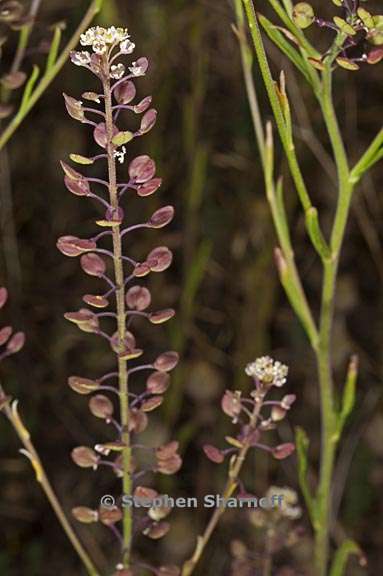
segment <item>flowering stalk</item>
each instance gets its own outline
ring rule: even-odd
[[[299,298],[303,293],[297,269],[294,262],[288,220],[283,206],[282,181],[275,186],[273,174],[274,158],[271,124],[267,128],[267,138],[260,143],[267,193],[280,246],[276,251],[276,261],[282,285],[295,312],[301,321],[316,355],[321,402],[322,428],[322,448],[318,487],[314,495],[307,482],[307,461],[308,439],[303,430],[297,430],[297,446],[300,483],[315,533],[315,554],[317,575],[324,576],[328,573],[329,541],[331,526],[331,485],[337,448],[344,425],[354,405],[357,373],[357,360],[351,359],[340,409],[336,406],[331,353],[331,337],[334,319],[334,305],[339,261],[355,185],[365,172],[382,158],[382,132],[381,130],[355,167],[351,169],[333,103],[332,82],[335,65],[351,71],[358,70],[361,63],[376,64],[383,58],[383,16],[373,16],[356,2],[334,0],[334,4],[343,7],[344,18],[336,16],[330,24],[316,17],[313,8],[307,2],[300,2],[290,9],[282,7],[278,0],[269,0],[271,5],[299,46],[299,50],[264,16],[256,14],[253,0],[236,1],[238,23],[243,19],[242,1],[245,10],[262,76],[270,101],[281,140],[304,212],[308,235],[321,261],[323,270],[322,301],[319,322],[315,322],[306,298]],[[317,209],[302,194],[302,182],[296,178],[297,166],[290,107],[283,72],[279,86],[274,82],[260,32],[259,22],[270,38],[291,61],[310,85],[319,103],[332,147],[338,174],[338,199],[335,217],[329,240],[322,234]],[[302,30],[314,24],[334,31],[335,37],[328,50],[322,56],[308,41]],[[343,571],[348,555],[358,550],[356,545],[341,546],[332,566],[342,566]],[[254,100],[249,85],[249,72],[245,67],[250,104]],[[242,50],[246,40],[241,36]],[[333,572],[340,576],[342,570]],[[243,60],[244,67],[249,65]]]
[[[132,54],[135,48],[126,29],[112,27],[108,29],[98,27],[90,29],[81,36],[81,44],[91,49],[71,53],[72,63],[86,68],[96,75],[102,86],[102,93],[85,92],[82,97],[94,105],[85,106],[82,102],[64,94],[67,111],[71,117],[92,127],[95,141],[103,151],[90,159],[75,153],[70,156],[73,162],[83,165],[91,165],[105,160],[107,164],[107,180],[84,176],[62,161],[66,186],[75,195],[88,197],[101,204],[105,212],[104,218],[96,222],[103,230],[88,240],[66,235],[58,240],[58,249],[67,256],[80,256],[83,271],[106,282],[107,288],[103,294],[83,296],[84,303],[97,310],[105,310],[110,306],[109,298],[115,299],[115,310],[94,312],[89,307],[65,314],[66,318],[77,325],[81,330],[99,335],[107,341],[115,354],[117,369],[94,380],[73,376],[69,380],[70,387],[81,395],[98,393],[90,398],[89,407],[92,414],[103,420],[118,432],[115,441],[96,445],[94,449],[83,446],[75,448],[71,456],[79,467],[96,469],[105,465],[122,479],[122,495],[153,498],[158,494],[152,489],[138,484],[138,480],[151,471],[169,474],[177,472],[182,462],[177,452],[179,443],[173,442],[154,448],[148,448],[136,442],[135,435],[141,433],[148,424],[147,413],[159,407],[169,383],[169,372],[178,364],[177,352],[164,352],[155,360],[136,365],[131,363],[142,356],[143,350],[137,347],[132,325],[141,320],[146,320],[155,325],[169,321],[174,315],[172,308],[150,313],[151,295],[147,288],[133,282],[153,272],[162,272],[171,265],[172,255],[168,248],[161,246],[153,249],[144,261],[139,262],[124,254],[123,239],[139,229],[160,229],[172,221],[174,213],[173,206],[166,206],[155,211],[147,221],[125,226],[122,203],[128,193],[144,197],[152,195],[161,186],[161,179],[155,177],[156,165],[148,155],[141,155],[131,161],[127,171],[124,166],[127,144],[150,131],[156,121],[157,111],[151,107],[150,95],[134,105],[136,90],[134,79],[145,75],[149,64],[146,58],[140,58],[127,69],[119,58]],[[131,576],[138,561],[132,556],[132,539],[140,532],[156,540],[166,533],[169,527],[163,520],[170,510],[164,511],[159,515],[152,509],[143,517],[135,517],[131,506],[113,505],[95,510],[80,505],[72,511],[78,520],[85,523],[100,522],[110,528],[121,545],[121,560],[116,569],[119,576]],[[116,126],[125,111],[142,116],[138,129],[131,131]],[[133,392],[131,376],[152,370],[143,392]],[[154,463],[139,471],[134,452],[144,449],[152,453]],[[119,422],[114,417],[114,405],[107,395],[98,392],[108,392],[119,398]],[[163,566],[159,569],[152,567],[152,572],[166,576],[176,574],[174,567]],[[111,335],[100,325],[104,322],[114,322],[115,330]],[[109,381],[118,378],[118,387],[111,386]],[[111,243],[111,248],[101,246],[105,242]],[[118,454],[114,460],[106,457]],[[122,522],[122,534],[117,526]],[[116,168],[121,164],[121,175]],[[110,260],[112,266],[108,266],[106,258]]]
[[[251,498],[251,495],[245,492],[240,477],[247,455],[251,449],[256,448],[269,452],[278,460],[284,459],[291,455],[295,448],[293,443],[285,443],[272,448],[261,442],[262,433],[276,428],[278,422],[284,419],[295,400],[295,395],[287,395],[280,401],[266,399],[273,387],[280,387],[284,385],[287,379],[288,367],[266,356],[258,359],[246,367],[246,374],[252,378],[254,386],[249,398],[243,398],[240,391],[233,392],[227,389],[222,399],[222,409],[224,413],[232,418],[233,423],[240,425],[240,431],[236,437],[226,436],[228,448],[221,450],[211,445],[205,445],[204,450],[207,457],[213,462],[219,464],[223,462],[226,456],[230,456],[229,472],[222,496],[225,500],[232,497],[240,486],[238,498]],[[217,507],[211,517],[202,535],[197,538],[197,542],[193,555],[184,565],[182,571],[182,576],[190,576],[194,571],[221,517],[225,511],[225,507]]]

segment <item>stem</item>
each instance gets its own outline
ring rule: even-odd
[[[129,428],[129,398],[127,361],[119,358],[118,363],[119,380],[120,412],[122,431],[122,440],[125,445],[123,452],[123,493],[131,496],[132,489],[131,466],[131,452]],[[113,258],[116,288],[117,321],[120,351],[124,350],[126,330],[126,317],[123,262],[122,253],[121,226],[113,226],[112,232],[113,242]],[[113,117],[111,85],[109,77],[104,77],[103,84],[105,99],[105,118],[108,142],[107,147],[110,203],[113,209],[117,209],[119,205],[118,200],[118,192],[116,168],[116,163],[114,155],[115,148],[112,142],[113,134]],[[132,533],[132,510],[128,507],[124,507],[123,514],[123,531],[124,553],[123,560],[125,569],[129,567],[130,552]]]
[[[71,51],[76,48],[81,34],[90,24],[95,16],[100,11],[102,0],[93,0],[89,8],[74,34],[55,63],[50,70],[46,72],[42,79],[25,104],[13,118],[0,136],[0,150],[3,148],[16,131],[25,118],[63,67],[67,60]]]
[[[210,539],[216,528],[221,517],[225,511],[225,506],[216,508],[207,525],[203,534],[197,538],[197,543],[194,552],[190,559],[185,562],[182,568],[181,576],[190,576],[194,571]],[[238,485],[239,476],[251,446],[247,441],[240,450],[234,464],[230,469],[228,478],[222,496],[225,500],[231,497]],[[255,428],[263,402],[256,402],[250,422],[251,427]]]
[[[62,527],[90,576],[99,576],[99,573],[70,524],[52,487],[44,469],[38,454],[30,438],[30,434],[22,422],[17,411],[17,404],[12,408],[7,404],[2,408],[13,427],[24,447],[36,473],[36,478],[52,507]],[[0,385],[0,393],[3,391]]]

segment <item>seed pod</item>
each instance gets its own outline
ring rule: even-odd
[[[281,405],[275,405],[272,407],[271,414],[271,418],[273,422],[278,422],[284,419],[288,410],[284,409]]]
[[[68,383],[71,389],[78,393],[82,395],[87,395],[95,391],[100,387],[99,383],[93,380],[76,376],[72,376],[68,379]]]
[[[180,469],[182,465],[182,461],[181,457],[177,454],[165,460],[158,460],[157,467],[157,471],[165,475],[171,475],[177,473]]]
[[[97,317],[94,313],[87,309],[82,309],[77,312],[69,312],[63,315],[67,320],[72,322],[76,324],[80,330],[89,333],[93,333],[99,331],[99,322]]]
[[[162,354],[156,359],[153,365],[156,370],[163,372],[169,372],[175,368],[179,361],[179,357],[178,353],[173,351],[169,351]]]
[[[143,287],[137,285],[132,287],[127,291],[126,296],[126,302],[128,307],[135,310],[139,311],[143,311],[149,307],[151,303],[151,296],[150,292],[147,288]]]
[[[170,524],[166,522],[160,522],[158,523],[154,523],[149,527],[144,530],[143,533],[145,535],[152,539],[157,540],[161,538],[166,535],[170,528]]]
[[[7,347],[6,345],[6,350],[8,354],[14,354],[20,351],[23,347],[25,343],[25,334],[22,332],[16,332],[8,342]]]
[[[293,18],[295,23],[299,28],[304,29],[309,27],[314,22],[315,16],[314,11],[311,5],[305,2],[300,2],[294,6],[293,13]]]
[[[155,396],[143,402],[141,408],[144,412],[149,412],[153,411],[161,405],[163,401],[163,397],[161,396]]]
[[[107,125],[103,122],[97,125],[94,130],[93,135],[95,140],[97,144],[103,148],[106,148],[108,143],[108,136],[106,126]],[[119,132],[118,128],[114,125],[113,124],[112,137],[113,137]]]
[[[103,395],[96,395],[90,399],[89,403],[89,407],[92,414],[97,417],[102,419],[109,420],[113,416],[114,410],[113,405],[109,398]]]
[[[155,394],[163,394],[167,389],[169,385],[170,378],[168,372],[163,372],[157,371],[159,372],[153,372],[149,377],[146,383],[147,389],[150,393]]]
[[[157,459],[167,459],[175,455],[176,454],[179,447],[179,443],[176,441],[172,441],[170,442],[157,448],[155,452],[156,454]]]
[[[99,458],[95,452],[91,448],[83,446],[81,446],[72,450],[71,455],[73,460],[79,467],[86,468],[90,468],[97,469]]]
[[[75,98],[69,96],[64,93],[63,95],[65,100],[65,104],[68,114],[73,118],[81,122],[83,122],[86,120],[81,101],[76,100]]]
[[[213,462],[218,464],[223,462],[224,460],[224,455],[221,450],[211,445],[205,445],[204,447],[203,445],[203,450],[208,459]]]
[[[290,443],[287,443],[276,446],[273,450],[272,453],[275,459],[282,460],[288,457],[295,451],[295,447],[294,444]]]
[[[151,195],[157,191],[161,185],[162,183],[162,179],[160,178],[153,178],[144,184],[139,186],[137,189],[137,194],[141,197],[145,197]]]
[[[166,206],[156,211],[151,217],[148,223],[152,228],[159,229],[166,226],[173,220],[174,216],[174,208],[171,206]]]
[[[100,295],[90,295],[86,294],[88,295],[84,295],[83,300],[85,303],[96,308],[105,308],[109,305],[109,301],[104,297]]]
[[[80,522],[88,524],[93,523],[98,521],[98,512],[87,507],[79,506],[81,507],[76,507],[72,509],[72,513],[76,520],[80,521]]]
[[[164,519],[165,518],[169,515],[173,508],[169,507],[164,507],[166,506],[160,507],[156,506],[151,508],[148,512],[148,516],[153,520],[157,522]]]
[[[6,288],[4,287],[0,287],[0,309],[4,306],[8,298],[8,292]]]
[[[240,394],[238,391],[234,393],[227,389],[221,401],[221,406],[224,413],[233,418],[235,418],[241,413],[242,409]]]
[[[155,174],[156,170],[156,166],[154,161],[147,155],[142,155],[137,157],[130,163],[129,168],[129,176],[135,183],[140,184],[146,183],[152,179]]]
[[[15,90],[21,87],[24,83],[26,79],[26,75],[23,71],[19,71],[17,72],[11,73],[6,75],[1,78],[1,83],[6,89],[11,90]]]
[[[114,95],[116,100],[119,104],[126,105],[130,103],[134,98],[136,94],[136,88],[133,82],[128,80],[121,83],[116,87],[114,91]]]
[[[174,317],[175,313],[176,312],[172,309],[167,309],[160,311],[150,314],[149,319],[152,324],[161,324],[168,321],[169,320]]]
[[[106,271],[106,265],[104,261],[98,254],[94,253],[89,253],[83,255],[80,260],[81,266],[85,273],[92,276],[101,277]]]
[[[144,112],[148,109],[152,102],[152,98],[151,96],[147,96],[136,105],[133,107],[133,111],[137,114],[140,114]]]
[[[149,109],[144,115],[141,121],[140,128],[140,132],[141,134],[145,134],[149,132],[154,126],[156,122],[157,116],[157,111],[154,109]]]
[[[5,326],[7,327],[3,327],[0,331],[0,346],[4,345],[7,342],[13,331],[13,328],[10,326]]]
[[[74,236],[63,236],[58,239],[57,244],[57,248],[65,255],[71,257],[76,257],[90,250],[94,250],[97,246],[95,242],[90,240],[84,239],[80,239]]]
[[[144,277],[149,274],[151,270],[148,264],[144,263],[140,263],[136,265],[133,272],[134,276],[139,278]]]
[[[123,515],[121,510],[116,506],[109,508],[101,507],[99,510],[99,521],[103,524],[107,526],[111,526],[118,522],[122,519]]]
[[[138,434],[143,432],[146,428],[148,424],[148,417],[143,411],[135,409],[130,409],[129,427],[129,431]]]
[[[150,252],[147,258],[146,263],[149,267],[151,271],[156,272],[161,272],[167,269],[171,265],[173,257],[172,252],[166,247],[158,247]]]

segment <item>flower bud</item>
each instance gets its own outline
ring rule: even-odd
[[[142,311],[146,309],[150,306],[151,302],[151,296],[150,292],[147,288],[139,286],[133,286],[127,291],[126,296],[126,302],[128,307],[138,311]]]
[[[83,446],[81,446],[72,450],[71,455],[73,460],[79,467],[86,468],[90,468],[97,469],[99,458],[95,452],[91,448]]]
[[[84,270],[84,272],[92,276],[100,277],[105,273],[106,269],[106,265],[104,261],[100,256],[95,253],[89,253],[83,255],[80,260],[82,269]]]
[[[167,389],[169,385],[170,378],[168,372],[162,372],[158,371],[151,374],[147,380],[146,385],[148,391],[152,394],[163,394]]]
[[[224,460],[224,455],[221,450],[211,445],[205,445],[204,447],[203,445],[203,450],[208,459],[213,462],[218,464],[223,462]]]
[[[135,183],[142,184],[146,183],[151,180],[154,176],[156,171],[156,167],[155,163],[148,155],[142,155],[137,157],[130,163],[129,168],[129,176]]]
[[[113,405],[109,398],[103,395],[96,395],[90,399],[89,404],[89,408],[92,414],[97,417],[102,419],[109,420],[113,416],[114,410]]]
[[[159,229],[164,227],[172,221],[174,217],[174,208],[171,206],[166,206],[156,211],[151,217],[148,223],[152,228]]]
[[[174,369],[178,363],[179,359],[178,353],[173,351],[169,351],[160,355],[154,362],[154,368],[159,371],[164,372],[168,372]]]

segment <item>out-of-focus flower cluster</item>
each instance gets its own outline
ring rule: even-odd
[[[205,453],[210,460],[216,463],[224,462],[225,456],[237,453],[244,448],[258,448],[271,453],[276,459],[281,460],[288,457],[294,450],[294,444],[290,443],[281,444],[272,448],[262,442],[262,434],[275,428],[280,421],[284,419],[296,398],[293,394],[286,395],[280,400],[267,400],[268,396],[274,387],[282,387],[287,381],[288,368],[280,362],[274,360],[268,356],[264,356],[247,365],[245,370],[247,375],[253,379],[254,387],[249,397],[243,396],[242,392],[226,390],[221,403],[223,412],[232,418],[232,422],[239,425],[240,429],[236,437],[225,437],[230,447],[221,450],[209,444],[204,446]]]
[[[332,0],[334,4],[343,10],[342,16],[336,16],[330,21],[317,17],[311,4],[304,2],[299,2],[294,6],[293,15],[294,21],[300,28],[305,29],[314,24],[322,28],[333,30],[336,34],[336,39],[328,51],[324,54],[320,60],[312,58],[309,59],[316,68],[323,69],[323,62],[326,57],[335,55],[335,59],[338,65],[348,70],[354,71],[359,69],[361,63],[375,64],[383,60],[383,15],[374,15],[360,5],[359,0]]]

